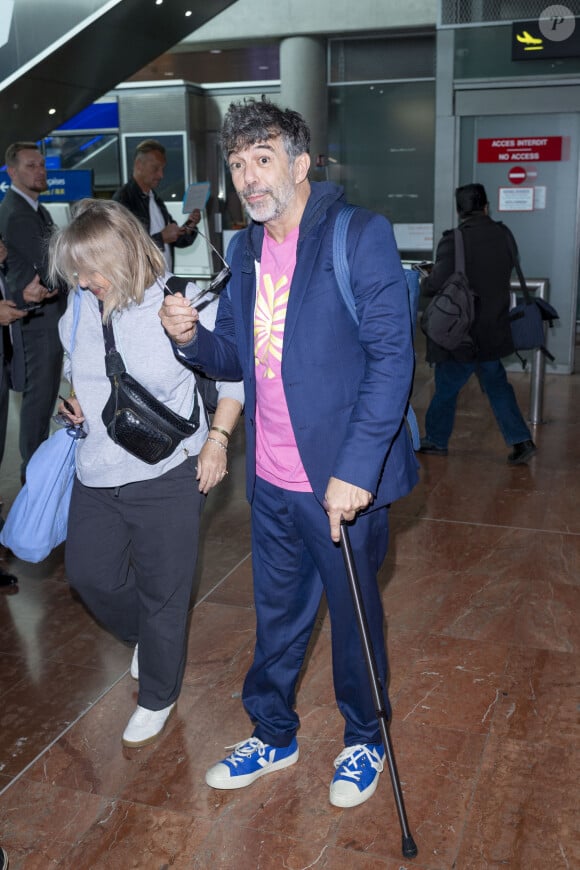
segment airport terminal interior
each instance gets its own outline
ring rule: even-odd
[[[0,136],[38,138],[54,177],[88,171],[93,194],[106,199],[129,175],[134,146],[151,134],[166,142],[169,158],[163,198],[178,221],[188,183],[209,181],[210,196],[201,226],[222,252],[244,219],[219,154],[217,136],[229,100],[265,94],[301,110],[313,126],[313,177],[343,184],[350,200],[385,214],[392,221],[401,257],[408,263],[432,258],[439,234],[454,223],[453,187],[476,179],[487,185],[493,216],[513,228],[533,291],[547,294],[561,315],[546,336],[554,361],[536,355],[532,371],[510,358],[508,374],[539,451],[527,465],[508,466],[507,450],[476,377],[462,391],[448,457],[420,455],[420,479],[412,493],[390,507],[390,548],[379,578],[384,609],[393,712],[390,730],[409,828],[419,851],[414,859],[402,855],[401,830],[388,769],[383,770],[376,795],[359,807],[338,810],[327,800],[334,760],[342,748],[343,723],[333,696],[329,620],[323,600],[297,694],[299,762],[240,790],[218,791],[205,785],[205,770],[251,732],[240,698],[255,639],[249,507],[245,497],[243,424],[231,439],[228,476],[206,499],[192,603],[185,678],[176,713],[153,744],[130,750],[120,739],[138,698],[130,670],[132,651],[98,625],[66,582],[63,544],[41,563],[25,563],[0,546],[0,568],[17,576],[18,584],[0,588],[0,842],[14,870],[502,870],[572,870],[580,867],[579,785],[580,779],[580,364],[578,356],[578,278],[580,235],[580,40],[572,55],[546,37],[546,60],[537,54],[542,0],[440,0],[383,1],[268,4],[263,0],[173,0],[171,7],[197,23],[162,29],[166,43],[156,51],[149,46],[164,0],[80,0],[74,5],[54,0],[31,18],[31,45],[63,17],[91,13],[92,37],[78,23],[52,60],[44,54],[36,70],[3,88],[3,60],[13,31],[0,19]],[[19,394],[12,393],[0,488],[3,516],[20,491]],[[412,402],[421,430],[434,387],[433,369],[425,362],[425,339],[418,328]],[[180,254],[175,271],[204,283],[217,271],[209,247],[200,241],[193,254]],[[50,80],[75,109],[30,127],[50,103],[41,83]],[[21,38],[31,3],[0,0],[0,15],[15,10]],[[70,201],[48,203],[58,223],[70,217]],[[95,42],[100,48],[81,77],[78,62]],[[112,58],[103,49],[111,38],[127,45]],[[573,15],[580,16],[580,2],[567,1]]]
[[[402,870],[462,870],[572,868],[580,866],[578,803],[580,764],[578,576],[580,571],[580,375],[546,377],[543,422],[533,429],[539,452],[528,466],[508,467],[506,447],[474,378],[462,395],[448,458],[421,457],[421,482],[409,496],[391,507],[391,549],[380,575],[391,670],[392,738],[409,824],[419,851],[414,861],[401,858],[401,835],[388,772],[383,771],[376,795],[360,807],[342,811],[328,804],[328,789],[342,737],[342,721],[333,699],[328,620],[323,607],[298,694],[300,759],[297,764],[237,791],[215,792],[204,783],[205,769],[250,732],[239,696],[254,642],[249,511],[244,494],[243,429],[237,429],[227,480],[207,498],[184,684],[175,716],[158,742],[141,749],[123,749],[120,736],[136,701],[136,685],[128,671],[132,652],[99,628],[67,587],[61,548],[37,566],[3,556],[2,566],[19,576],[19,587],[0,596],[1,694],[0,840],[11,856],[11,868],[86,870],[193,870]],[[413,404],[421,422],[434,384],[419,340]],[[1,475],[5,503],[19,490],[14,418],[12,414],[9,454]],[[529,376],[511,375],[522,409],[529,408]]]

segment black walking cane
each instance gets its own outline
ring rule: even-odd
[[[375,657],[370,640],[370,634],[362,597],[347,526],[343,520],[340,527],[340,543],[355,609],[375,707],[389,769],[402,835],[402,853],[405,858],[413,858],[419,853],[408,825],[401,788],[388,729],[388,720]]]

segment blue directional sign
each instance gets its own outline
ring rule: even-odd
[[[93,174],[91,170],[47,170],[47,179],[48,189],[39,198],[42,203],[69,203],[87,197],[93,197]],[[0,201],[3,199],[11,184],[10,177],[6,171],[0,171]]]

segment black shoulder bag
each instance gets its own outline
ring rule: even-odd
[[[109,436],[114,442],[139,459],[152,465],[166,459],[177,449],[181,442],[195,433],[199,427],[199,405],[196,390],[192,414],[187,420],[174,412],[156,398],[127,372],[121,355],[116,349],[112,323],[102,324],[105,347],[106,374],[111,383],[111,394],[102,412],[101,416]],[[102,305],[98,305],[102,315]]]

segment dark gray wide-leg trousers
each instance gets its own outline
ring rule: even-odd
[[[69,582],[98,621],[119,639],[130,644],[139,643],[139,705],[152,710],[164,709],[179,697],[185,667],[188,615],[197,555],[200,518],[206,496],[199,492],[195,469],[198,457],[191,457],[161,477],[113,488],[92,488],[75,481],[71,502],[66,547],[65,567]]]

